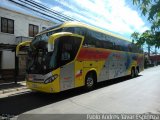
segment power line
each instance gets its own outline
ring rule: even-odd
[[[14,3],[18,5],[31,10],[35,12],[39,13],[43,15],[54,19],[61,22],[65,22],[64,21],[51,16],[41,12],[32,8],[22,4],[13,0],[7,0]]]
[[[40,7],[54,13],[55,14],[60,15],[68,19],[69,17],[69,19],[78,21],[80,21],[76,19],[61,13],[52,9],[51,9],[48,7],[44,5],[39,3],[32,0],[25,0],[33,4],[35,4]]]
[[[25,2],[25,5],[21,2],[23,2],[25,1],[20,0],[18,1],[20,2],[18,2],[14,0],[7,0],[22,7],[26,9],[32,10],[33,11],[37,13],[39,13],[43,15],[58,21],[61,22],[68,21],[69,20],[70,21],[72,19],[66,19],[66,17],[61,16],[63,15],[57,16],[57,14],[55,18],[55,14],[56,13],[52,12],[52,15],[54,14],[54,16],[53,16],[47,14],[43,12],[46,12],[47,8],[45,11],[41,8],[40,7],[40,5],[38,5],[39,7],[37,7],[35,3],[34,6],[32,3],[32,5],[28,3],[28,6],[27,4],[26,6],[27,3]],[[38,8],[36,9],[35,9],[33,8]],[[40,10],[36,10],[38,9],[39,9]]]
[[[43,7],[41,7],[41,6],[34,3],[30,1],[26,0],[25,1],[23,0],[17,0],[24,4],[25,2],[25,4],[33,7],[33,8],[37,8],[37,9],[41,10],[41,11],[51,15],[55,15],[54,16],[65,21],[69,21],[67,20],[71,21],[69,20],[73,21],[73,19],[68,18],[58,14],[58,13],[53,12],[49,10],[48,11],[48,7],[47,9]]]
[[[24,1],[18,0],[21,2],[26,3],[24,4],[29,5],[33,7],[33,8],[37,8],[37,9],[42,11],[40,12],[45,12],[45,15],[47,12],[47,16],[49,14],[48,11],[42,9],[36,6],[31,4]],[[59,18],[64,21],[66,20],[63,18]],[[59,16],[55,15],[57,16],[54,15],[54,17],[58,18],[57,17]],[[51,12],[50,14],[52,14]]]

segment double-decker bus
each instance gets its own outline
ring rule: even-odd
[[[16,49],[17,54],[19,53],[21,46],[29,46],[27,53],[26,76],[26,83],[29,89],[43,92],[54,93],[74,88],[83,86],[89,89],[93,88],[96,83],[99,82],[116,78],[129,75],[132,77],[138,76],[136,75],[144,69],[144,56],[142,50],[134,44],[128,40],[121,37],[97,28],[78,22],[64,22],[64,23],[56,25],[41,32],[34,37],[32,41],[23,42],[18,45]]]

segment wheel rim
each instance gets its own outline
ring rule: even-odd
[[[88,79],[87,77],[86,83],[87,87],[92,87],[94,83],[94,82],[93,78],[89,77]]]

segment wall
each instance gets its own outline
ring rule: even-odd
[[[2,69],[14,69],[15,67],[15,61],[14,56],[15,58],[15,52],[9,51],[3,51],[2,54]]]
[[[29,24],[31,24],[39,26],[39,33],[42,29],[42,27],[49,27],[54,25],[55,23],[50,21],[44,20],[43,19],[21,13],[9,10],[5,8],[1,8],[0,6],[0,45],[1,43],[6,44],[16,44],[19,42],[15,40],[17,36],[29,37]],[[2,51],[2,61],[1,65],[2,69],[14,69],[15,67],[15,53],[10,51]],[[14,20],[14,34],[4,33],[1,32],[1,17],[2,17]]]
[[[4,33],[0,32],[0,43],[5,43],[16,44],[15,38],[16,36],[20,36],[29,37],[29,24],[33,24],[39,26],[39,33],[42,29],[42,27],[49,27],[54,25],[56,23],[54,23],[50,21],[45,20],[38,18],[28,15],[27,15],[13,11],[2,8],[0,8],[0,17],[3,17],[14,20],[14,34],[12,34]],[[0,23],[1,23],[1,19],[0,18]],[[1,27],[0,28],[1,30]],[[1,26],[1,24],[0,25]]]

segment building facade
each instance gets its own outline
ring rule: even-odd
[[[32,40],[35,35],[39,32],[47,28],[48,27],[53,26],[55,23],[51,21],[46,20],[41,18],[36,17],[22,13],[11,10],[5,8],[1,8],[0,6],[0,45],[15,45],[15,46],[19,43],[26,40]],[[10,75],[14,73],[15,65],[15,51],[8,50],[4,49],[0,49],[0,78],[3,78],[6,74]],[[26,58],[25,54],[24,56],[22,55],[19,59],[19,69],[25,69],[25,63]]]

